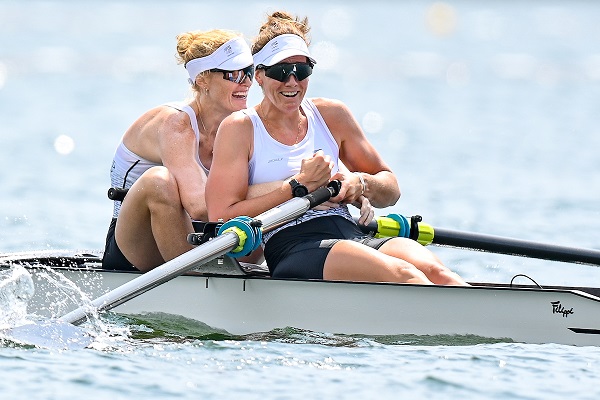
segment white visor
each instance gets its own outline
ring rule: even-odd
[[[229,71],[239,70],[247,67],[253,64],[253,60],[250,48],[246,42],[242,37],[238,37],[229,40],[208,56],[194,59],[186,63],[185,67],[188,72],[190,84],[193,84],[198,74],[205,71],[216,68]]]
[[[299,55],[308,57],[313,64],[317,63],[310,55],[306,42],[300,36],[293,34],[283,34],[272,39],[258,52],[253,57],[255,66],[261,65],[270,66],[276,64],[289,57]]]

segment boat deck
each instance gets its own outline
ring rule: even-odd
[[[6,268],[16,264],[32,267],[37,265],[59,269],[83,269],[101,272],[110,272],[136,274],[136,272],[106,270],[101,267],[102,251],[83,251],[79,252],[50,250],[48,251],[40,251],[0,254],[0,267]],[[193,271],[184,275],[223,276],[236,276],[248,278],[253,277],[270,278],[269,269],[263,264],[242,263],[232,258],[225,256],[212,261]],[[569,291],[580,291],[600,298],[600,288],[576,286],[542,286],[531,284],[497,283],[485,282],[468,282],[473,286],[487,288],[528,289],[539,289]]]

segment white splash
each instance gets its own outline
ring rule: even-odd
[[[88,347],[99,349],[113,347],[117,342],[121,342],[129,336],[129,329],[105,323],[92,305],[92,300],[73,282],[57,271],[47,266],[35,265],[35,272],[31,272],[22,265],[14,264],[8,269],[0,271],[0,342],[14,343],[58,350],[77,349]],[[88,318],[83,326],[75,326],[61,320],[60,317],[75,307],[86,306]],[[40,293],[35,294],[35,285]],[[93,284],[93,279],[87,283]]]
[[[26,321],[27,315],[27,306],[29,301],[33,296],[35,292],[33,281],[31,275],[23,266],[16,265],[8,269],[0,272],[0,329],[14,326]]]

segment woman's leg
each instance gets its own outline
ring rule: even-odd
[[[326,258],[323,270],[323,278],[329,280],[341,280],[408,283],[419,284],[432,284],[422,271],[418,270],[415,266],[399,258],[391,256],[357,242],[346,240],[341,240],[334,244]]]
[[[129,190],[121,208],[117,221],[115,233],[115,238],[120,249],[127,259],[140,270],[145,272],[193,248],[187,241],[187,234],[193,232],[190,218],[182,206],[176,181],[165,167],[153,167],[144,173]]]
[[[411,239],[397,237],[390,240],[383,244],[379,249],[379,251],[396,258],[402,259],[413,265],[425,274],[430,281],[436,284],[445,285],[468,285],[460,276],[449,269],[429,250],[417,242]]]

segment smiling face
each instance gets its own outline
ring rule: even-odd
[[[263,69],[256,70],[256,80],[262,87],[266,99],[283,112],[298,110],[308,88],[309,79],[307,77],[300,82],[294,73],[288,77],[285,82],[281,82],[275,79],[267,77]],[[307,57],[298,55],[289,57],[281,61],[281,63],[307,63]]]
[[[208,73],[203,79],[202,88],[207,89],[206,95],[215,103],[230,113],[247,108],[247,98],[252,81],[247,76],[242,82],[237,83],[224,78],[223,72],[217,71]]]

